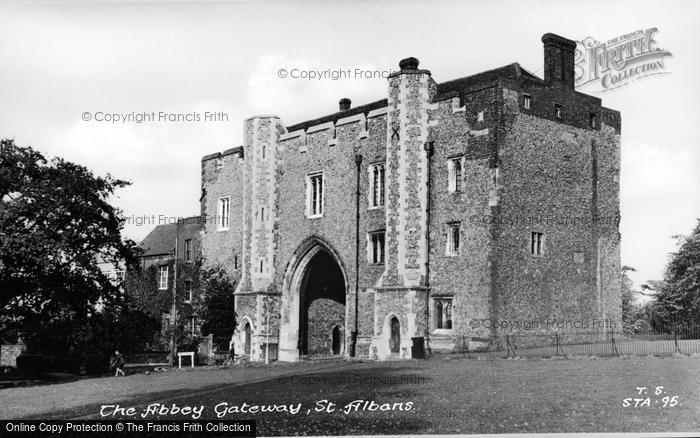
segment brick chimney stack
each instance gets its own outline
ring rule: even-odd
[[[576,42],[552,33],[543,34],[542,40],[544,47],[544,77],[545,81],[549,86],[563,88],[574,89],[574,54],[576,47]]]
[[[339,102],[339,110],[341,111],[345,111],[350,109],[351,107],[351,100],[348,98],[341,98]]]

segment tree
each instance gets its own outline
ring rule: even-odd
[[[109,203],[109,198],[119,189],[126,187],[129,183],[111,176],[99,177],[83,166],[57,158],[49,160],[30,147],[16,146],[13,140],[1,140],[0,145],[0,307],[6,320],[23,334],[30,350],[41,352],[50,350],[78,356],[80,349],[71,343],[77,333],[88,328],[98,309],[123,304],[120,287],[99,265],[99,261],[117,266],[121,263],[130,265],[136,261],[137,251],[134,241],[122,240],[121,233],[125,222],[120,211]]]
[[[200,317],[202,321],[202,334],[213,334],[213,343],[219,351],[227,351],[231,337],[237,325],[237,316],[235,312],[234,297],[235,286],[223,268],[217,267],[202,270],[203,303],[200,312]]]
[[[636,301],[636,295],[643,295],[641,291],[635,290],[632,280],[628,277],[628,272],[636,272],[635,268],[627,266],[623,266],[621,270],[622,280],[621,284],[622,312],[622,327],[624,333],[636,333],[649,330],[650,326],[649,312],[646,305]]]
[[[696,325],[700,324],[700,219],[690,236],[679,236],[681,244],[677,252],[673,254],[665,272],[664,280],[657,284],[657,292],[654,310],[658,318],[665,323],[680,324],[691,324]]]

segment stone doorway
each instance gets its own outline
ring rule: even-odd
[[[339,355],[343,353],[344,347],[344,341],[343,330],[340,325],[336,325],[333,329],[331,337],[332,353],[334,355]]]
[[[390,324],[390,334],[389,345],[391,354],[399,354],[401,341],[400,338],[400,323],[396,317],[392,317]]]
[[[246,322],[243,330],[244,336],[244,354],[246,355],[250,355],[251,351],[251,326],[249,322]]]

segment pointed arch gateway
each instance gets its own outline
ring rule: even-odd
[[[287,266],[283,282],[280,314],[279,361],[297,361],[303,356],[318,356],[333,355],[335,346],[328,335],[336,326],[347,327],[346,299],[348,282],[341,259],[336,251],[325,241],[318,237],[312,237],[303,242],[295,252]],[[347,337],[343,334],[341,338],[343,343]],[[346,351],[343,345],[342,351]]]

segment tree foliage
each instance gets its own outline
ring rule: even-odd
[[[0,145],[0,304],[4,323],[22,333],[29,347],[40,353],[80,356],[84,350],[80,345],[101,320],[115,318],[101,307],[122,314],[125,305],[119,285],[99,263],[116,267],[121,264],[132,265],[138,252],[134,242],[121,238],[124,221],[119,210],[110,204],[110,197],[130,183],[110,176],[97,177],[88,169],[60,158],[47,159],[41,153],[30,148],[15,145],[13,140],[1,140]],[[105,331],[114,328],[107,323]]]
[[[621,275],[622,277],[621,287],[622,309],[622,328],[624,333],[634,333],[645,332],[650,329],[650,318],[648,306],[637,301],[635,296],[641,292],[634,289],[633,281],[628,277],[628,272],[635,272],[634,268],[627,266],[623,266]]]
[[[202,270],[203,304],[199,315],[202,321],[202,334],[213,334],[213,343],[219,351],[227,351],[233,333],[237,325],[237,316],[235,312],[234,301],[235,284],[230,279],[225,270],[220,267]]]
[[[681,237],[682,242],[677,252],[673,254],[665,272],[664,280],[656,285],[657,292],[654,310],[656,316],[660,321],[668,323],[700,324],[700,219],[690,236]]]

